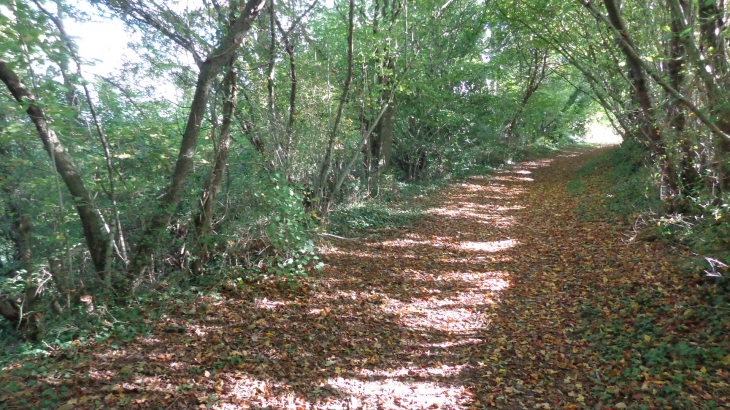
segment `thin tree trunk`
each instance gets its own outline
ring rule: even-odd
[[[396,112],[395,102],[391,100],[385,112],[380,121],[379,136],[381,140],[380,155],[381,158],[378,162],[378,174],[381,174],[389,169],[391,162]]]
[[[683,103],[712,134],[721,139],[730,139],[730,135],[719,128],[707,113],[697,105],[690,99],[674,88],[643,62],[639,54],[631,44],[624,43],[625,47],[621,50],[631,54],[633,59],[638,62],[645,71],[655,82],[672,96]],[[585,6],[598,20],[603,22],[614,34],[618,38],[622,38],[623,34],[611,24],[611,22],[604,16],[589,2],[581,2],[584,0],[576,0]],[[688,44],[693,45],[689,49],[697,50],[691,37],[686,36],[682,38],[689,37]],[[689,53],[691,54],[694,59],[694,53]]]
[[[721,10],[716,0],[699,0],[699,14],[700,30],[701,48],[705,53],[705,57],[704,61],[708,62],[712,69],[712,74],[716,82],[720,82],[728,71],[728,63],[727,59],[724,35],[725,29],[722,19],[725,11]]]
[[[727,85],[728,63],[724,39],[725,29],[722,19],[724,12],[720,8],[715,0],[699,0],[700,48],[704,53],[701,64],[709,64],[712,72],[707,74],[705,66],[698,67],[699,70],[705,71],[704,76],[709,82],[710,78],[714,86],[710,88],[711,92],[707,93],[712,115],[717,118],[718,127],[726,133],[730,133],[730,108],[728,108]],[[718,139],[717,146],[716,168],[719,175],[721,192],[730,192],[730,165],[727,160],[730,156],[730,140],[724,139]]]
[[[635,52],[635,46],[630,36],[629,31],[620,13],[620,9],[615,0],[604,0],[608,16],[607,22],[614,31],[619,33],[616,40],[625,57],[635,98],[639,105],[643,124],[652,150],[657,156],[661,164],[662,172],[662,181],[669,191],[667,196],[672,197],[677,194],[677,187],[674,169],[666,156],[666,147],[659,128],[655,111],[650,93],[647,75],[640,57]],[[591,3],[587,2],[583,4],[595,15],[601,15]]]
[[[714,128],[710,127],[714,134],[719,137],[716,143],[718,154],[716,170],[719,174],[720,188],[722,192],[730,191],[730,167],[727,163],[727,159],[730,155],[730,106],[728,105],[727,92],[720,81],[718,75],[726,73],[728,64],[726,55],[716,51],[725,49],[720,36],[716,36],[724,30],[721,20],[721,14],[714,14],[719,10],[714,3],[706,0],[700,1],[700,39],[703,49],[715,50],[710,56],[703,56],[695,41],[693,32],[686,23],[684,10],[679,0],[669,0],[669,5],[673,20],[677,25],[686,51],[698,76],[702,81],[705,87],[705,93],[709,107],[709,116],[713,120],[708,120]],[[703,123],[708,124],[694,109],[693,111]],[[706,68],[708,62],[712,72],[708,72]]]
[[[699,181],[700,175],[693,166],[692,159],[693,155],[692,142],[689,135],[685,133],[687,118],[683,104],[670,96],[667,100],[667,113],[670,125],[674,132],[675,138],[679,139],[679,178],[683,188],[690,189]],[[682,37],[682,22],[677,20],[677,15],[673,13],[670,24],[672,35],[669,46],[670,61],[666,64],[671,86],[677,90],[682,90],[685,86],[686,77],[685,73],[686,57],[686,51]],[[686,0],[680,0],[681,7],[686,10]]]
[[[523,113],[530,99],[539,88],[542,82],[547,75],[547,60],[549,54],[547,50],[531,49],[532,59],[528,68],[529,78],[523,98],[507,128],[506,136],[507,144],[511,143],[514,135],[515,128]],[[544,52],[540,56],[540,51]]]
[[[377,192],[381,174],[390,167],[391,161],[394,132],[396,109],[393,98],[389,93],[394,82],[395,60],[391,52],[390,41],[383,47],[382,58],[378,47],[374,52],[381,60],[380,68],[381,72],[378,77],[378,81],[381,91],[381,106],[386,106],[386,111],[376,122],[376,126],[368,143],[369,152],[368,159],[368,191],[372,193],[373,189]],[[373,35],[380,31],[378,13],[382,18],[384,23],[388,23],[387,32],[392,33],[393,26],[402,8],[400,3],[386,0],[380,9],[380,3],[376,1],[373,18]]]
[[[526,21],[517,19],[517,21],[530,31],[534,35],[559,53],[574,67],[580,71],[588,83],[593,93],[593,97],[603,108],[613,127],[619,135],[622,135],[625,139],[630,137],[630,130],[633,128],[620,116],[613,114],[616,110],[616,105],[624,102],[608,88],[603,80],[596,76],[591,61],[585,62],[581,62],[581,56],[577,55],[566,48],[564,44],[553,40],[542,34],[540,30],[536,29]],[[590,6],[586,6],[594,16],[595,14]],[[575,87],[577,86],[566,79],[566,81]],[[502,15],[506,15],[504,11],[499,10]],[[603,19],[596,15],[599,20]],[[581,0],[576,0],[581,4]]]
[[[289,118],[287,124],[287,151],[289,152],[291,148],[293,136],[293,131],[296,115],[297,81],[296,64],[293,46],[287,39],[286,50],[289,57],[290,67],[290,73],[291,83],[289,103]]]
[[[381,109],[369,128],[362,135],[358,147],[351,158],[343,166],[340,170],[335,186],[332,192],[332,196],[333,200],[338,193],[344,181],[360,155],[366,147],[366,144],[370,141],[370,137],[382,117],[388,109],[397,89],[405,78],[411,67],[409,64],[405,69],[400,78],[390,91],[389,95],[385,100],[385,104]],[[370,155],[370,151],[366,150],[366,155]]]
[[[357,149],[349,161],[344,164],[340,171],[339,175],[332,193],[333,200],[338,193],[346,177],[347,176],[365,147],[365,144],[369,141],[371,141],[370,137],[382,117],[388,109],[390,102],[390,98],[386,100],[385,104],[381,109],[379,113],[366,132],[364,132],[358,145],[359,149]],[[369,149],[367,153],[368,156],[372,155]]]
[[[291,81],[289,100],[289,116],[286,129],[286,145],[285,149],[288,153],[291,149],[296,112],[297,82],[296,64],[293,45],[290,40],[288,32],[284,31],[280,23],[277,18],[276,23],[284,42],[285,50],[289,58],[290,74],[290,83]]]
[[[235,108],[237,75],[231,60],[231,68],[224,78],[223,87],[224,92],[223,117],[217,148],[210,175],[204,185],[200,200],[199,212],[194,218],[195,236],[197,243],[194,251],[196,256],[192,262],[191,269],[194,274],[200,274],[205,264],[210,258],[208,243],[212,233],[213,220],[217,203],[217,199],[220,192],[228,158],[231,136],[231,131]]]
[[[286,168],[287,158],[287,152],[284,152],[283,145],[279,139],[278,132],[279,123],[276,111],[275,98],[275,85],[274,76],[276,52],[275,19],[275,15],[274,0],[269,0],[270,31],[269,54],[268,66],[266,74],[267,86],[267,105],[269,122],[271,135],[274,142],[275,153],[275,161],[278,156],[281,166]]]
[[[118,235],[118,244],[112,243],[118,250],[120,258],[126,262],[127,258],[126,246],[122,227],[120,214],[116,197],[115,186],[114,169],[111,158],[111,151],[106,136],[103,131],[88,87],[84,81],[83,85],[84,95],[89,108],[98,137],[104,151],[109,187],[107,194],[112,204],[112,208],[114,219],[114,223],[112,227],[105,224],[105,228],[110,236],[110,241],[115,241]],[[60,36],[68,53],[76,64],[76,73],[83,81],[83,75],[81,67],[81,60],[77,52],[77,48],[71,37],[67,33],[60,15],[61,9],[59,5],[59,16],[55,16],[43,7],[37,0],[33,0],[36,5],[55,25],[59,31]],[[67,95],[69,106],[73,107],[78,104],[78,100],[76,96],[75,86],[69,81],[66,85],[69,90]],[[68,70],[68,63],[62,58],[61,67],[62,70]],[[110,271],[110,266],[107,266],[106,270]],[[66,76],[64,76],[64,82],[66,82]]]
[[[251,122],[251,121],[245,119],[240,111],[241,110],[236,110],[235,117],[243,134],[247,135],[247,138],[251,144],[254,148],[257,154],[262,155],[265,153],[266,149],[265,145],[262,139],[257,135]]]
[[[381,68],[382,72],[379,76],[379,81],[381,89],[381,101],[389,101],[385,106],[387,107],[385,113],[375,122],[377,125],[373,132],[369,144],[371,152],[370,159],[370,167],[369,174],[371,178],[372,188],[376,190],[379,183],[380,175],[390,167],[393,141],[393,136],[395,121],[395,113],[396,109],[390,93],[393,81],[394,69],[394,61],[390,56],[386,56]]]
[[[201,64],[193,99],[186,126],[182,138],[179,155],[168,188],[158,204],[156,212],[142,236],[128,270],[131,276],[137,273],[147,265],[158,238],[168,224],[173,211],[182,198],[192,167],[202,122],[213,83],[218,74],[240,46],[246,33],[250,30],[255,19],[265,7],[266,0],[248,0],[244,9],[236,21],[232,23],[228,33]]]
[[[79,107],[79,101],[74,84],[71,80],[70,70],[68,60],[64,58],[59,58],[59,65],[64,85],[67,89],[65,93],[66,97],[66,102],[69,107]],[[58,15],[56,16],[46,10],[37,0],[33,0],[37,7],[52,20],[60,32],[62,41],[64,42],[70,55],[75,58],[75,50],[72,46],[70,40],[65,31],[65,28],[62,21],[62,8],[58,1],[56,2]]]
[[[314,194],[319,198],[322,211],[326,211],[328,205],[325,199],[326,186],[327,178],[331,170],[332,154],[344,107],[348,97],[353,74],[353,56],[354,52],[353,43],[354,21],[354,0],[349,0],[349,6],[348,29],[347,45],[348,43],[348,70],[347,75],[340,100],[334,124],[330,133],[328,144],[320,169],[320,173],[315,181]]]
[[[28,104],[27,112],[37,131],[46,151],[52,159],[56,169],[73,198],[82,226],[88,249],[97,272],[103,279],[105,267],[105,256],[108,238],[102,231],[104,224],[93,204],[92,196],[85,186],[80,173],[53,130],[49,128],[43,109],[35,103],[37,99],[20,80],[16,73],[7,67],[6,62],[0,58],[0,78],[6,85],[13,96],[19,103]]]
[[[287,161],[286,168],[288,173],[291,160],[291,153],[293,142],[294,125],[296,120],[296,103],[298,87],[296,65],[294,50],[294,45],[290,39],[290,35],[302,19],[318,4],[319,0],[314,0],[312,4],[295,20],[287,31],[284,30],[279,20],[275,18],[275,22],[284,42],[285,50],[289,57],[290,75],[290,79],[291,83],[289,99],[289,116],[286,129],[286,135],[285,148]]]

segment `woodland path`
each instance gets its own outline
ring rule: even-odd
[[[631,385],[611,385],[611,378],[624,370],[633,353],[625,346],[624,363],[603,360],[579,333],[588,305],[597,319],[619,314],[611,309],[611,290],[627,285],[626,292],[649,283],[662,289],[673,287],[669,254],[660,244],[626,241],[627,229],[610,221],[590,220],[583,211],[587,198],[571,195],[566,188],[576,169],[606,149],[565,152],[552,158],[525,162],[488,176],[470,178],[420,200],[431,216],[416,226],[385,233],[385,239],[333,241],[324,254],[325,270],[315,274],[305,288],[293,292],[273,286],[226,290],[219,298],[208,297],[197,306],[173,305],[169,319],[157,325],[151,335],[127,342],[111,341],[80,348],[73,356],[52,359],[54,370],[36,375],[36,385],[4,397],[7,404],[23,399],[36,403],[49,388],[58,394],[57,402],[70,408],[166,408],[367,409],[570,408],[628,408],[640,404],[657,405],[652,397],[663,384],[661,377],[648,375]],[[704,393],[720,400],[725,391],[711,391],[699,381],[692,393],[701,401]],[[13,380],[27,385],[27,380],[16,368]],[[626,312],[629,324],[638,312]],[[625,333],[639,332],[628,324]]]

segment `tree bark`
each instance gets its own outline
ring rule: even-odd
[[[0,59],[0,78],[5,84],[15,99],[22,104],[27,104],[27,112],[37,131],[46,151],[51,158],[57,171],[73,198],[75,206],[81,222],[88,249],[97,272],[103,279],[105,267],[105,259],[108,237],[102,232],[103,222],[93,204],[92,196],[85,186],[79,171],[66,151],[54,131],[49,128],[43,109],[36,102],[36,98],[21,81],[17,74],[9,68],[4,60]]]
[[[633,59],[638,62],[644,70],[655,82],[672,96],[683,103],[712,134],[718,138],[730,140],[730,135],[719,128],[717,124],[712,120],[710,116],[690,99],[675,89],[659,75],[644,64],[640,56],[633,46],[628,44],[621,51],[631,53]],[[590,0],[576,0],[585,6],[598,20],[603,22],[611,30],[612,30],[617,38],[623,37],[621,32],[614,27],[609,20],[594,7]],[[693,41],[691,36],[683,36],[684,39],[688,39],[685,44],[689,44],[688,50],[695,50],[688,54],[694,59],[699,60],[699,58],[695,58],[697,54],[697,49]],[[701,77],[705,70],[697,70]],[[673,5],[674,0],[670,0]],[[683,32],[688,32],[684,29]]]
[[[231,58],[240,46],[246,33],[250,30],[255,19],[261,12],[265,6],[266,0],[248,0],[240,16],[232,23],[228,33],[201,64],[199,73],[188,119],[182,138],[179,155],[168,188],[158,204],[156,212],[142,236],[128,270],[131,275],[137,274],[148,262],[157,238],[168,224],[173,210],[181,200],[184,193],[188,178],[193,166],[193,160],[196,149],[202,121],[204,116],[212,85],[217,75]]]
[[[279,20],[275,21],[284,42],[285,50],[289,57],[290,77],[291,85],[289,99],[289,116],[286,129],[285,151],[287,152],[287,158],[289,158],[292,147],[293,141],[294,126],[296,119],[296,103],[298,86],[295,55],[294,52],[294,45],[290,38],[290,35],[304,17],[318,4],[319,0],[314,0],[312,4],[295,20],[287,31],[284,30]],[[291,164],[287,162],[287,170]]]
[[[353,56],[354,52],[353,43],[354,21],[354,0],[349,0],[349,6],[348,29],[347,45],[348,43],[348,71],[339,104],[334,124],[329,136],[328,145],[320,168],[320,172],[315,181],[314,192],[315,196],[319,198],[320,204],[320,208],[323,212],[326,211],[328,205],[325,197],[327,182],[327,178],[331,170],[332,154],[337,134],[342,117],[344,106],[348,97],[353,74]]]
[[[397,83],[392,88],[389,95],[385,100],[383,106],[368,129],[361,132],[361,140],[359,141],[358,148],[350,159],[343,166],[340,170],[335,186],[332,192],[332,198],[336,197],[344,181],[360,155],[366,147],[366,143],[370,141],[370,137],[382,117],[388,109],[389,105],[394,97],[396,90],[405,78],[411,67],[409,64],[405,69]],[[366,155],[370,156],[370,150],[366,150]]]
[[[107,175],[109,187],[106,191],[112,206],[114,221],[111,228],[105,225],[111,241],[115,241],[118,235],[118,244],[113,244],[118,250],[119,256],[126,262],[126,247],[121,222],[121,218],[116,197],[114,175],[114,169],[111,157],[111,150],[97,114],[89,89],[83,78],[81,60],[78,54],[76,45],[65,29],[61,15],[61,8],[58,6],[58,16],[45,9],[37,0],[33,0],[37,7],[54,23],[58,30],[67,52],[76,65],[76,73],[83,82],[82,86],[86,102],[90,111],[97,135],[104,151],[104,155],[107,168]],[[68,105],[74,107],[79,104],[75,86],[70,81],[68,74],[63,74],[64,84],[69,89],[67,93]],[[68,71],[68,63],[65,59],[61,59],[61,72]],[[80,125],[83,121],[78,116],[81,112],[77,110],[77,121]],[[107,264],[106,270],[109,271],[111,266]]]
[[[392,150],[394,138],[394,132],[396,113],[395,102],[391,100],[387,105],[388,107],[380,121],[380,124],[378,132],[381,144],[380,153],[380,160],[378,164],[378,172],[382,173],[386,171],[390,168],[391,164]]]
[[[700,5],[700,48],[696,44],[693,32],[686,24],[685,13],[679,0],[669,0],[669,5],[673,20],[677,25],[686,51],[698,76],[702,81],[705,87],[704,91],[709,108],[710,125],[716,127],[711,129],[715,135],[719,137],[716,143],[718,153],[715,167],[719,175],[719,185],[721,192],[730,192],[730,165],[726,162],[730,154],[730,108],[726,89],[720,80],[719,75],[727,72],[727,56],[716,51],[725,49],[721,39],[724,36],[718,36],[724,29],[721,19],[721,13],[715,14],[720,10],[711,1],[701,0]],[[711,54],[703,56],[702,49]],[[706,68],[707,64],[712,68],[710,73]]]
[[[293,45],[289,42],[288,38],[285,38],[285,43],[286,51],[289,57],[291,86],[289,100],[289,118],[287,124],[287,151],[289,152],[291,148],[293,136],[293,132],[296,116],[296,107],[297,89],[298,85],[297,80],[296,65]]]
[[[547,75],[547,60],[550,53],[546,50],[532,49],[530,65],[528,68],[528,82],[525,88],[524,95],[512,119],[507,128],[506,139],[508,144],[512,141],[514,134],[515,128],[523,113],[530,99],[538,89]]]
[[[728,86],[727,82],[728,66],[724,35],[725,29],[722,19],[725,11],[720,9],[716,0],[699,0],[700,50],[704,52],[704,56],[698,69],[706,72],[706,68],[701,65],[709,63],[712,71],[711,75],[706,75],[707,80],[712,80],[714,85],[707,94],[711,110],[711,114],[717,118],[717,126],[726,133],[730,134],[730,110],[727,95]],[[727,161],[730,156],[730,140],[721,139],[717,141],[717,154],[716,159],[721,191],[726,192],[730,191],[730,166]]]
[[[392,150],[393,146],[396,109],[393,97],[390,93],[394,81],[395,69],[395,60],[390,48],[388,43],[382,50],[381,74],[377,77],[381,90],[381,106],[387,107],[385,113],[376,121],[377,125],[367,146],[370,150],[368,167],[369,185],[369,190],[376,190],[379,183],[380,175],[388,170],[391,165]],[[379,9],[384,23],[388,23],[387,30],[390,34],[403,5],[397,1],[384,0],[381,9],[380,4],[376,1],[373,20],[373,33],[377,34],[379,29],[378,13]],[[375,54],[380,53],[377,48]]]
[[[231,60],[231,68],[224,78],[223,87],[224,91],[223,118],[217,148],[210,175],[204,185],[200,200],[199,211],[194,218],[195,236],[197,243],[194,251],[196,256],[191,265],[192,273],[200,274],[205,264],[210,258],[208,242],[212,233],[213,219],[227,163],[231,138],[231,131],[235,109],[237,74]]]
[[[267,86],[267,105],[269,122],[271,135],[274,142],[274,162],[278,158],[282,167],[286,168],[287,158],[288,153],[284,151],[283,145],[279,139],[278,130],[279,125],[275,102],[275,85],[274,76],[276,52],[275,19],[274,0],[269,0],[269,12],[270,22],[269,33],[270,37],[269,44],[269,55],[268,66],[266,74]]]
[[[615,0],[604,0],[608,17],[608,22],[615,31],[619,33],[616,39],[619,48],[625,56],[635,100],[638,104],[641,115],[640,124],[646,134],[651,149],[657,156],[661,164],[662,181],[668,190],[667,197],[672,197],[676,195],[678,190],[673,166],[667,159],[665,142],[662,138],[650,92],[647,75],[640,57],[634,52],[636,48],[630,36],[629,31],[620,13],[620,8]],[[590,2],[585,2],[586,7],[594,14],[599,13]]]
[[[690,189],[699,181],[700,175],[693,166],[692,157],[693,157],[692,142],[689,135],[685,134],[687,119],[683,105],[676,99],[669,95],[667,99],[667,112],[669,123],[674,132],[675,137],[679,142],[679,179],[683,188]],[[686,77],[685,73],[686,57],[686,50],[682,37],[682,22],[677,20],[677,15],[673,14],[671,18],[670,27],[672,36],[669,45],[669,51],[670,59],[667,65],[667,71],[671,86],[677,90],[682,90],[685,86]],[[687,9],[686,0],[679,0],[682,8]]]
[[[387,101],[385,113],[375,121],[376,125],[368,145],[371,152],[371,162],[369,170],[374,188],[378,186],[379,175],[390,167],[393,141],[393,137],[395,122],[395,113],[396,109],[390,94],[393,82],[394,68],[394,60],[387,56],[382,68],[383,72],[379,77],[379,81],[381,89],[381,101]]]
[[[717,0],[699,0],[699,13],[701,48],[704,52],[705,56],[705,61],[709,63],[712,68],[712,73],[717,81],[722,80],[728,69],[728,63],[727,59],[724,35],[725,28],[722,19],[724,12],[718,4]]]

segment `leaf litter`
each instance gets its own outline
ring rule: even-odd
[[[576,169],[605,150],[567,151],[553,158],[525,162],[490,176],[473,177],[418,200],[432,217],[418,225],[383,232],[378,240],[334,241],[321,254],[326,266],[298,290],[284,289],[270,282],[226,287],[219,295],[202,298],[193,306],[174,306],[150,334],[128,342],[116,340],[79,345],[70,358],[68,351],[0,370],[0,408],[261,409],[525,409],[721,408],[730,406],[730,328],[710,313],[728,307],[714,287],[704,285],[701,277],[678,267],[677,251],[658,243],[626,242],[626,227],[607,217],[585,221],[585,204],[598,204],[605,182],[598,176],[584,176],[586,189],[577,197],[565,189]]]

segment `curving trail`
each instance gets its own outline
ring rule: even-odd
[[[173,307],[173,314],[147,337],[80,348],[77,360],[67,366],[77,375],[66,386],[60,372],[38,378],[39,388],[23,390],[5,401],[36,397],[42,389],[67,387],[59,402],[83,408],[173,408],[359,409],[578,408],[662,408],[670,404],[662,391],[675,377],[671,370],[642,368],[630,343],[655,343],[636,319],[643,316],[640,305],[621,310],[615,301],[648,286],[666,290],[668,319],[687,312],[673,294],[682,286],[667,250],[656,244],[626,241],[626,228],[608,221],[590,220],[584,212],[595,192],[589,190],[581,197],[569,194],[566,187],[576,169],[604,150],[562,152],[554,158],[525,162],[490,176],[470,178],[420,200],[431,216],[418,226],[385,233],[385,240],[332,241],[323,255],[327,267],[313,277],[305,289],[292,292],[271,285],[229,290],[217,298],[208,297],[198,305]],[[728,401],[727,372],[687,379],[677,393],[697,408],[717,408]],[[624,327],[609,329],[608,323],[619,323]]]

